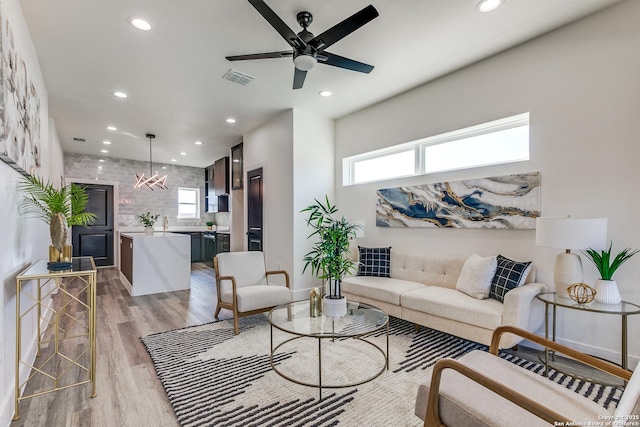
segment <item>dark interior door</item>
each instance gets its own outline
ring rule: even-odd
[[[263,179],[262,168],[260,168],[247,172],[248,202],[247,210],[248,224],[248,229],[247,233],[248,241],[248,251],[263,251]]]
[[[114,265],[113,254],[114,243],[113,228],[114,221],[113,204],[113,186],[92,184],[79,184],[85,187],[90,200],[85,211],[95,213],[97,216],[96,222],[92,225],[87,227],[73,226],[72,231],[73,256],[93,256],[96,266],[109,266]]]

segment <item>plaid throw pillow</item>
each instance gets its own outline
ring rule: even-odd
[[[501,302],[504,302],[504,297],[509,290],[514,289],[522,285],[525,281],[531,268],[531,262],[520,262],[514,261],[500,255],[497,255],[497,268],[491,284],[490,294],[489,296]]]
[[[367,248],[358,246],[359,252],[359,263],[358,276],[390,277],[390,251],[391,247],[381,248]]]

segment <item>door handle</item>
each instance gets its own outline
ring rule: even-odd
[[[245,235],[250,236],[254,234],[254,233],[249,231],[245,233],[247,234]]]

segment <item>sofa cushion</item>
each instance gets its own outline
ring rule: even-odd
[[[466,323],[493,330],[502,324],[503,304],[494,299],[478,300],[457,290],[434,286],[430,286],[405,292],[401,297],[401,304],[403,308],[425,312],[440,317]]]
[[[483,299],[488,298],[493,278],[496,272],[497,262],[496,257],[482,257],[474,253],[466,260],[456,284],[456,289],[464,293],[477,299]]]
[[[359,261],[358,276],[390,277],[390,253],[391,247],[375,248],[358,247],[359,251]]]
[[[455,289],[456,283],[465,261],[466,257],[446,255],[431,255],[412,252],[404,252],[393,250],[391,252],[391,277],[393,278],[417,282],[431,286],[440,286]]]
[[[514,261],[500,255],[497,255],[497,266],[496,273],[492,281],[490,292],[490,297],[502,302],[504,301],[504,296],[509,290],[514,289],[524,284],[531,269],[531,262],[522,262]]]
[[[479,384],[448,368],[442,374],[440,386],[441,397],[439,406],[441,418],[446,425],[483,427],[494,426],[543,426],[547,427],[551,425],[511,402],[488,390]],[[527,370],[515,364],[488,353],[480,351],[473,351],[461,357],[458,361],[524,395],[577,422],[600,421],[599,417],[613,414],[594,402],[542,376]],[[415,414],[422,419],[425,417],[432,371],[430,370],[418,390],[415,407]]]
[[[368,298],[393,304],[400,305],[400,296],[405,292],[420,288],[424,288],[426,286],[419,283],[391,278],[359,276],[349,277],[342,280],[341,285],[342,291],[346,292],[353,295],[363,296]]]

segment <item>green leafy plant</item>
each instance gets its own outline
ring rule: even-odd
[[[207,221],[206,224],[208,227],[212,227],[214,224],[214,222],[212,221]]]
[[[600,278],[603,280],[612,280],[613,275],[618,268],[631,257],[639,252],[640,250],[636,249],[627,248],[620,252],[611,260],[612,243],[611,241],[609,248],[605,250],[595,250],[591,248],[581,251],[596,267],[600,274]]]
[[[306,224],[314,230],[307,238],[318,237],[312,248],[313,249],[302,258],[305,263],[303,274],[309,266],[314,275],[319,278],[328,280],[329,286],[329,298],[341,298],[340,283],[343,277],[355,268],[357,264],[348,258],[350,239],[355,237],[356,230],[361,229],[360,225],[351,223],[343,217],[338,218],[336,214],[338,210],[336,206],[331,204],[327,195],[322,203],[316,199],[314,204],[305,208],[300,212],[310,212]]]
[[[28,194],[19,201],[19,212],[25,216],[38,218],[49,224],[52,245],[60,252],[67,240],[68,232],[68,227],[73,225],[84,226],[93,224],[97,217],[94,213],[84,212],[88,203],[88,195],[85,191],[86,187],[72,183],[59,189],[54,187],[50,181],[45,181],[34,175],[29,175],[18,183],[18,189]]]
[[[138,220],[146,227],[153,227],[159,216],[159,214],[151,214],[148,210],[147,212],[142,214],[138,215]]]

